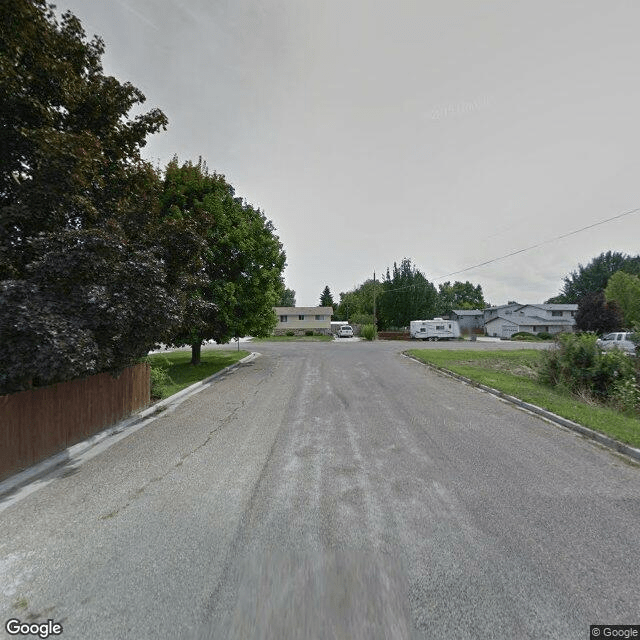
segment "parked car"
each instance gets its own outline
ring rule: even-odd
[[[609,350],[614,348],[618,348],[632,355],[636,355],[636,343],[631,338],[633,334],[632,332],[613,332],[615,333],[610,333],[597,340],[597,343],[600,348],[604,350]]]
[[[338,332],[338,336],[339,338],[344,337],[353,337],[354,335],[352,327],[349,325],[345,325],[341,326]]]

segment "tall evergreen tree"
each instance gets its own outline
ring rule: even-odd
[[[320,306],[325,306],[325,307],[329,306],[333,307],[334,303],[333,298],[328,285],[324,289],[321,295],[320,300]]]
[[[377,308],[378,329],[384,329],[406,327],[413,320],[433,317],[436,311],[437,293],[433,284],[427,280],[424,274],[412,264],[410,259],[404,258],[399,266],[394,262],[392,273],[387,272],[383,285],[382,293],[379,297]]]

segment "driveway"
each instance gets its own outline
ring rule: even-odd
[[[400,354],[411,342],[255,343],[260,356],[78,468],[68,469],[53,482],[0,512],[0,619],[60,622],[66,638],[451,638],[586,639],[592,623],[640,623],[640,468],[592,443],[477,390],[437,374]],[[472,348],[494,348],[496,344],[476,343]]]

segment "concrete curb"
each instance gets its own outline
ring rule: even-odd
[[[260,353],[252,352],[237,362],[194,384],[165,399],[160,401],[108,428],[30,467],[7,478],[0,483],[0,499],[49,473],[59,467],[66,464],[83,461],[93,457],[89,452],[98,445],[103,444],[95,455],[135,432],[150,423],[168,410],[173,410],[188,398],[198,393],[207,387],[218,378],[259,357]]]
[[[489,393],[530,412],[540,416],[553,423],[579,433],[585,437],[593,440],[606,447],[628,456],[640,462],[640,450],[630,446],[570,420],[537,406],[526,402],[496,389],[470,379],[447,369],[431,363],[427,363],[403,352],[403,356],[430,368],[440,374],[460,381]]]

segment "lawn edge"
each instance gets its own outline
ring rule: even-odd
[[[489,393],[530,412],[540,416],[551,422],[581,434],[585,437],[591,439],[608,448],[628,456],[640,463],[640,449],[631,446],[583,425],[575,422],[501,391],[440,366],[419,359],[403,351],[403,356],[430,368],[440,374],[460,381]]]

